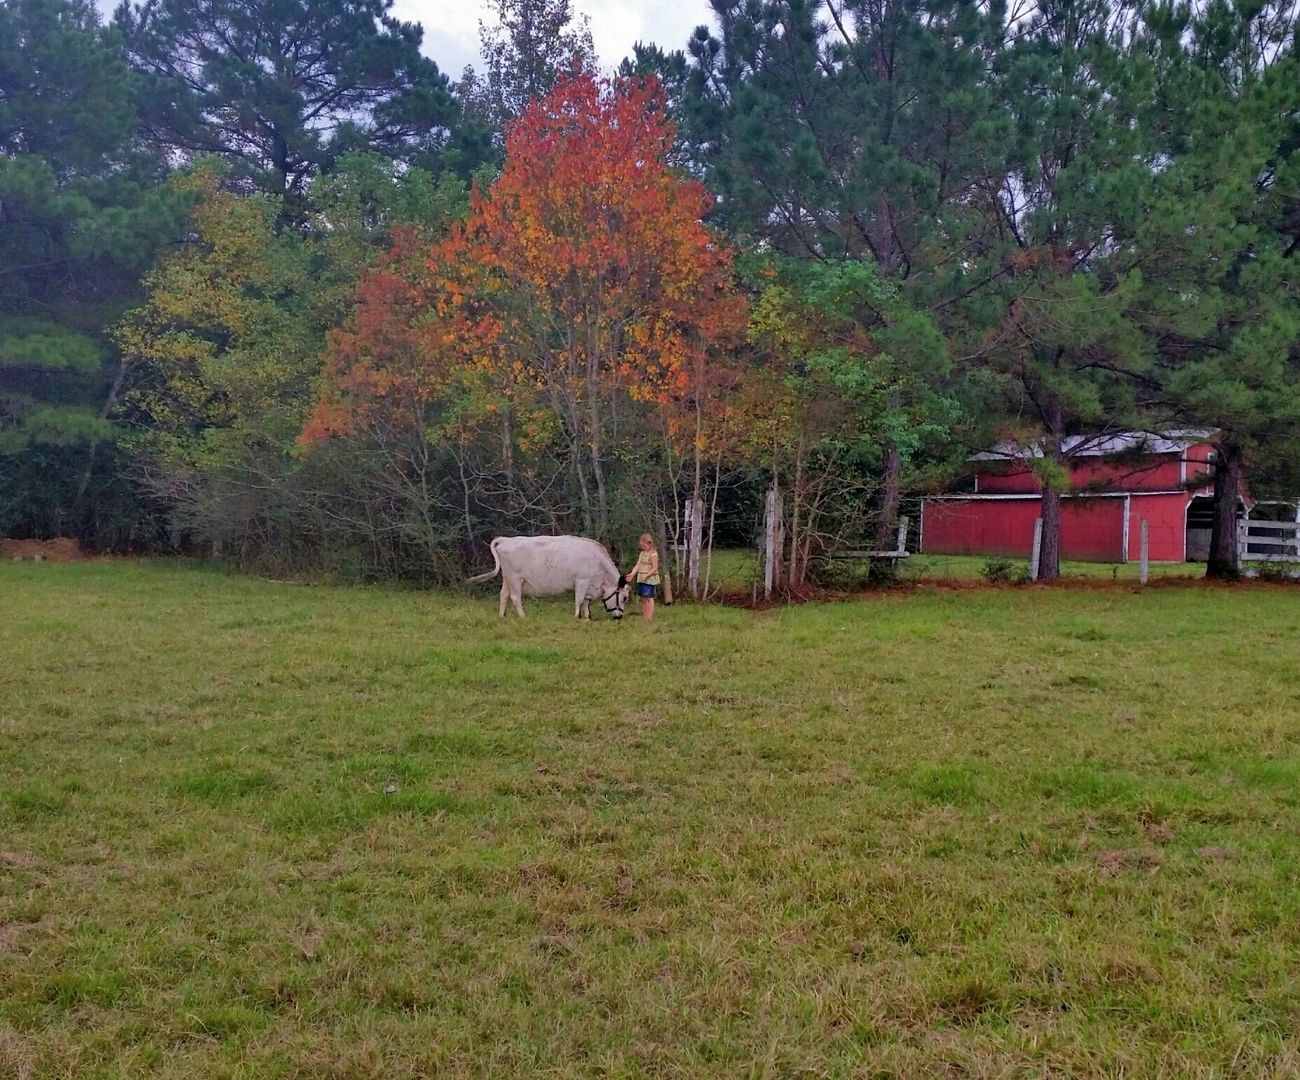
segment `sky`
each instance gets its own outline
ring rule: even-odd
[[[594,41],[602,66],[612,69],[628,55],[637,41],[657,43],[667,51],[684,48],[694,27],[711,21],[707,0],[572,0],[573,11],[589,16]],[[423,51],[435,61],[443,73],[456,80],[468,63],[481,68],[478,22],[486,16],[486,0],[394,0],[393,14],[404,21],[420,23],[424,28]],[[110,18],[119,0],[95,0],[104,19]]]
[[[691,33],[696,26],[710,21],[707,0],[573,0],[573,10],[590,18],[593,40],[603,67],[612,68],[631,52],[635,42],[654,42],[668,51],[684,48]],[[424,50],[449,77],[458,78],[467,63],[480,68],[478,22],[485,17],[485,0],[395,0],[393,12],[401,20],[419,22],[424,28]]]

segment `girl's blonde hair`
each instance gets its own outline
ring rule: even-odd
[[[654,546],[654,540],[650,533],[642,533],[638,541],[638,546],[644,545],[645,543],[649,542],[652,547]]]

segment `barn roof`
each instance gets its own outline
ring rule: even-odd
[[[1062,440],[1062,449],[1068,457],[1102,457],[1134,452],[1142,452],[1153,455],[1182,454],[1192,446],[1205,443],[1213,432],[1205,429],[1174,429],[1157,433],[1132,431],[1101,434],[1068,436]],[[1043,457],[1043,446],[1038,442],[1025,446],[1010,442],[1004,442],[970,456],[971,461],[998,461]]]

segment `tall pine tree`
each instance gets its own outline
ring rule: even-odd
[[[391,16],[392,0],[148,0],[119,7],[115,20],[125,35],[131,61],[145,83],[143,119],[153,141],[182,158],[217,154],[247,187],[279,197],[288,217],[301,216],[307,183],[346,151],[371,150],[393,157],[426,159],[452,149],[459,111],[444,75],[420,51],[422,28]]]
[[[1144,44],[1158,75],[1152,113],[1167,166],[1158,177],[1163,199],[1147,230],[1174,241],[1160,245],[1163,251],[1179,250],[1181,258],[1151,258],[1144,307],[1161,316],[1158,375],[1161,405],[1169,418],[1209,429],[1216,444],[1214,477],[1215,517],[1207,575],[1231,580],[1240,574],[1236,523],[1248,483],[1255,494],[1276,493],[1294,499],[1300,489],[1295,449],[1300,440],[1300,282],[1300,65],[1297,61],[1295,7],[1287,2],[1246,5],[1213,4],[1198,12],[1163,1],[1148,9]]]
[[[0,532],[21,535],[71,534],[100,543],[123,542],[131,533],[133,508],[118,475],[113,450],[117,430],[109,417],[120,386],[121,365],[104,330],[136,297],[136,283],[160,241],[179,228],[181,208],[160,191],[161,165],[135,145],[135,82],[122,58],[119,35],[100,26],[93,4],[79,0],[13,0],[0,6]]]
[[[946,0],[923,5],[912,0],[787,0],[759,5],[736,0],[713,0],[718,35],[701,26],[689,43],[687,60],[641,49],[638,63],[661,68],[676,94],[686,156],[708,179],[720,196],[717,216],[742,238],[792,257],[831,261],[866,260],[922,322],[968,285],[963,270],[971,245],[986,227],[978,199],[996,180],[992,148],[1006,141],[1006,121],[985,75],[1005,32],[1002,9]],[[877,546],[893,546],[906,445],[886,436],[881,446]],[[918,371],[931,362],[919,347],[911,357],[902,341],[897,361]],[[902,401],[885,399],[886,410],[897,410]]]

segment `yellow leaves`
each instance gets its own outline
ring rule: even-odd
[[[783,285],[772,284],[765,289],[751,309],[747,332],[750,342],[766,341],[776,352],[784,354],[801,353],[808,351],[815,336],[815,315],[797,300],[791,291]]]
[[[306,275],[300,239],[278,237],[274,228],[274,205],[264,199],[241,197],[220,188],[211,174],[198,173],[179,179],[176,186],[195,194],[190,242],[167,253],[145,280],[146,301],[115,329],[124,354],[143,371],[139,381],[146,387],[133,398],[162,431],[196,439],[195,430],[243,426],[261,431],[283,425],[269,416],[302,414],[306,385],[317,369],[324,328],[313,326],[309,296],[313,283]]]

